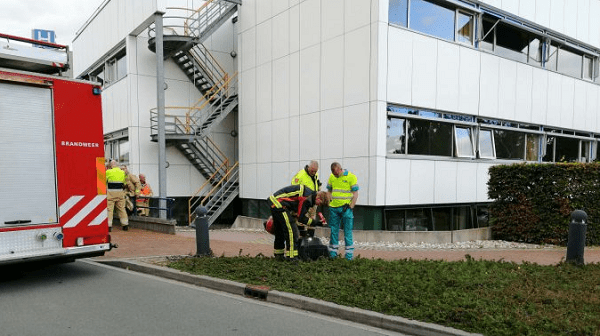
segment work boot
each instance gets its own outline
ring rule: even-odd
[[[129,229],[128,225],[124,225],[126,226],[122,226],[122,230],[124,231],[128,231]]]
[[[280,261],[284,261],[285,259],[284,255],[282,254],[278,254],[274,256],[275,260]]]

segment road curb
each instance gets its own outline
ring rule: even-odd
[[[371,326],[403,333],[410,335],[427,336],[470,336],[479,335],[444,326],[412,320],[400,317],[386,315],[366,310],[344,306],[333,303],[275,290],[269,290],[264,297],[264,301],[313,312],[346,320]],[[156,265],[133,259],[119,259],[117,260],[94,260],[97,262],[103,264],[161,277],[246,297],[247,284],[200,275],[195,275],[170,268]]]

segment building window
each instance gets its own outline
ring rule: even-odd
[[[389,105],[388,107],[387,134],[387,154],[398,154],[468,157],[475,157],[474,142],[474,132],[472,127],[464,124],[471,124],[475,125],[473,117],[419,109],[414,109]]]
[[[105,158],[107,162],[111,160],[115,160],[120,163],[129,164],[130,144],[128,137],[128,132],[126,128],[122,130],[116,131],[105,135],[104,138]]]
[[[474,40],[474,15],[460,11],[457,12],[456,29],[456,41],[467,44],[472,45]]]
[[[474,38],[475,15],[462,9],[453,3],[435,0],[390,0],[389,4],[388,19],[390,24],[406,27],[427,34],[448,40],[472,45]]]
[[[452,125],[448,123],[439,122],[427,120],[413,119],[407,121],[408,125],[407,154],[420,155],[447,156],[452,156],[453,151],[452,142]]]
[[[386,209],[385,214],[386,222],[385,229],[389,231],[448,231],[470,229],[484,227],[488,227],[488,216],[487,205],[483,204],[479,205],[445,206],[399,209]]]
[[[387,122],[387,152],[390,154],[406,154],[406,139],[405,135],[406,125],[406,119],[394,118],[388,117]]]
[[[580,78],[582,77],[583,65],[583,60],[584,56],[575,52],[576,51],[570,49],[555,42],[551,42],[549,50],[548,60],[546,63],[547,68],[569,76]]]
[[[455,131],[456,157],[474,157],[473,138],[472,133],[472,129],[468,127],[455,126]]]
[[[460,158],[514,160],[533,162],[591,162],[597,158],[599,135],[556,129],[542,130],[541,126],[463,115],[400,106],[388,105],[387,134],[387,154],[455,157]]]
[[[547,135],[545,142],[545,151],[541,161],[546,162],[590,162],[594,160],[591,149],[593,144],[592,140],[585,140],[574,138],[561,136]]]
[[[410,0],[410,28],[427,34],[449,40],[454,40],[455,22],[454,23],[455,14],[455,10],[442,4],[438,4],[425,0]]]
[[[592,57],[588,56],[584,56],[583,61],[583,78],[587,80],[591,80],[592,81],[596,77],[594,71],[594,61]]]
[[[541,35],[536,35],[532,33],[503,22],[499,19],[484,14],[482,21],[482,38],[479,44],[480,48],[486,50],[491,51],[500,56],[521,62],[538,66],[542,66],[542,51],[543,45]]]
[[[407,27],[408,21],[408,0],[390,0],[389,5],[389,23],[401,26]]]
[[[104,87],[108,86],[118,81],[127,75],[126,53],[124,48],[120,51],[105,59],[100,65],[96,67],[86,75],[80,76],[84,79],[97,82]]]
[[[492,130],[484,129],[479,129],[479,158],[494,159],[496,158],[495,154],[494,139],[492,132]]]
[[[555,35],[544,28],[530,23],[516,17],[495,12],[485,6],[460,0],[389,0],[389,7],[388,18],[390,24],[401,26],[433,36],[447,40],[470,45],[474,45],[483,50],[487,50],[499,56],[539,67],[543,67],[566,75],[591,81],[596,81],[600,72],[598,64],[598,53],[596,49],[584,46],[579,42]]]
[[[494,129],[493,132],[495,144],[496,154],[496,159],[513,159],[524,160],[525,149],[525,135],[524,133],[506,130]]]

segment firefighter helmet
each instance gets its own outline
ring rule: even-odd
[[[266,231],[272,234],[275,234],[275,229],[272,216],[270,216],[264,223],[263,221],[263,225]]]

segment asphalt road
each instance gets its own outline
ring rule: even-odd
[[[397,335],[401,334],[242,297],[226,294],[203,288],[107,266],[83,260],[73,263],[24,269],[0,268],[0,335],[48,335],[142,335],[146,336],[157,335],[334,335]]]

